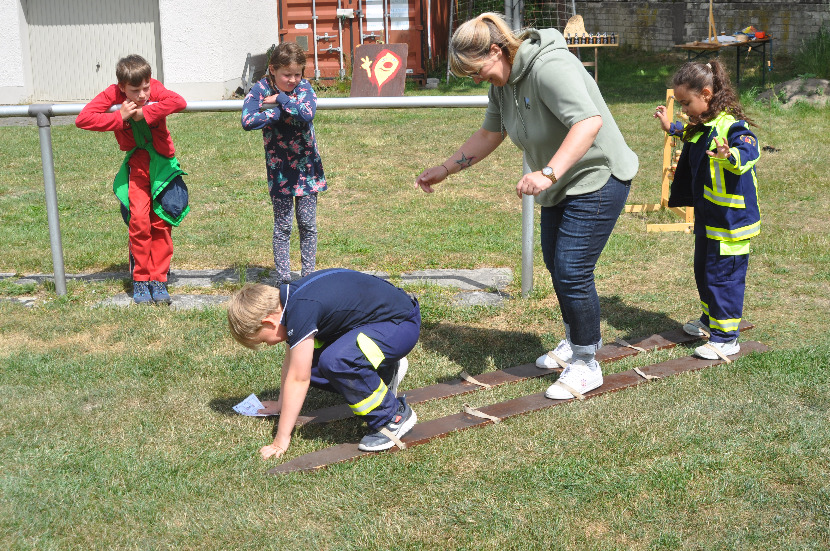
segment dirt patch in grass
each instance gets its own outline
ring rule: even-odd
[[[779,102],[785,107],[790,107],[798,103],[804,103],[819,106],[826,106],[830,97],[830,81],[824,79],[812,78],[794,79],[775,85],[772,89],[759,94],[758,99],[771,102]]]
[[[122,353],[126,350],[124,342],[112,342],[105,337],[116,330],[116,326],[100,326],[93,332],[89,331],[69,334],[56,338],[43,339],[24,332],[16,332],[5,334],[0,345],[0,356],[7,356],[22,350],[46,352],[62,349],[71,349],[74,354],[108,352]]]

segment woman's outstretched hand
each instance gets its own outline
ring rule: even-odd
[[[432,186],[444,180],[449,174],[449,172],[444,165],[437,165],[423,171],[415,180],[415,187],[421,189],[427,193],[435,192]]]

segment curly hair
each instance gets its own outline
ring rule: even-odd
[[[744,112],[736,92],[732,86],[728,73],[720,61],[713,59],[707,63],[693,62],[687,62],[676,72],[672,79],[673,87],[683,86],[693,93],[699,93],[705,88],[709,88],[713,92],[708,104],[708,109],[700,115],[700,122],[694,125],[689,125],[685,128],[683,137],[684,141],[703,130],[705,123],[713,119],[721,112],[725,112],[739,120],[743,120],[752,125],[757,126]]]

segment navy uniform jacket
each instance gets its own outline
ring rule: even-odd
[[[695,234],[722,241],[742,241],[758,235],[760,231],[760,213],[758,199],[758,188],[755,165],[760,155],[757,138],[749,129],[746,122],[722,113],[705,124],[707,130],[694,136],[684,144],[672,184],[668,205],[672,207],[681,206],[693,206],[695,216]],[[717,149],[715,137],[726,138],[730,148],[730,156],[726,159],[717,159],[707,156],[705,151]],[[682,123],[672,124],[670,134],[682,135]]]

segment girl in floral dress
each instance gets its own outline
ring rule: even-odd
[[[272,55],[266,76],[252,87],[244,100],[241,123],[245,130],[262,129],[263,133],[268,184],[274,215],[273,254],[279,283],[288,283],[291,279],[289,250],[293,213],[295,207],[300,239],[301,257],[301,275],[305,276],[315,270],[317,241],[316,213],[318,192],[325,191],[327,187],[312,121],[316,112],[317,96],[308,81],[303,78],[306,58],[300,46],[292,41],[277,45]]]

